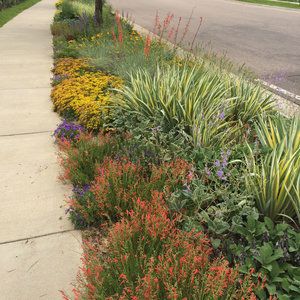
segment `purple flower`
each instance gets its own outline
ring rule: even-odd
[[[216,167],[220,167],[221,165],[220,160],[216,160],[214,164],[215,164]]]
[[[83,197],[85,194],[86,193],[90,190],[90,185],[87,184],[82,187],[74,186],[73,191],[74,194],[79,197]]]
[[[63,121],[57,128],[54,132],[54,134],[53,134],[56,138],[64,140],[69,140],[73,141],[78,139],[80,135],[84,130],[84,127],[80,125],[64,120]]]
[[[224,175],[224,171],[221,169],[220,168],[217,172],[217,176],[220,178],[222,178]]]
[[[225,168],[228,164],[228,159],[231,153],[231,152],[229,149],[226,153],[222,151],[221,153],[222,163],[222,167]]]
[[[219,169],[217,172],[217,176],[222,180],[226,180],[227,179],[224,175],[224,173],[223,169]]]
[[[219,115],[219,119],[224,120],[225,116],[225,112],[223,110]]]

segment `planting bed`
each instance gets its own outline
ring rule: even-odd
[[[63,169],[61,180],[73,183],[73,196],[68,199],[68,213],[75,226],[85,230],[85,238],[83,263],[73,295],[63,294],[64,299],[297,299],[300,295],[300,118],[286,119],[275,110],[274,101],[260,87],[249,83],[241,72],[235,79],[220,61],[204,55],[199,58],[176,56],[177,48],[183,41],[190,25],[170,14],[163,20],[156,16],[154,30],[159,38],[143,37],[132,29],[130,22],[124,21],[118,13],[113,14],[107,5],[104,9],[104,24],[99,28],[93,23],[93,0],[63,0],[57,4],[57,12],[51,29],[54,37],[55,61],[52,97],[54,108],[64,119],[54,134],[60,150],[60,159]],[[164,46],[163,37],[174,43],[174,48]]]

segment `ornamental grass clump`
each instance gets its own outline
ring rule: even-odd
[[[144,70],[140,69],[131,76],[129,85],[125,87],[119,92],[124,96],[118,104],[126,110],[134,112],[150,119],[160,118],[164,127],[170,130],[180,124],[184,125],[188,134],[193,134],[197,125],[198,120],[209,123],[215,129],[212,135],[201,140],[204,147],[213,142],[214,136],[220,132],[226,126],[230,126],[224,118],[219,118],[218,116],[227,100],[225,85],[220,81],[216,75],[211,73],[200,66],[190,67],[186,65],[182,67],[178,66],[167,67],[164,69],[158,67],[154,76],[150,73]],[[216,125],[211,123],[215,121]]]
[[[54,86],[51,95],[55,111],[59,112],[61,115],[67,118],[75,119],[89,131],[94,131],[99,130],[102,125],[109,114],[109,106],[111,102],[111,95],[110,88],[116,88],[121,86],[121,81],[119,78],[98,72],[85,71],[86,63],[84,60],[69,60],[58,61],[57,67],[54,71],[54,74],[63,78],[59,83]],[[63,66],[67,66],[66,70]]]
[[[260,118],[256,124],[256,131],[260,141],[263,147],[268,147],[272,149],[276,148],[278,144],[282,143],[284,140],[285,148],[285,152],[294,153],[300,148],[300,117],[295,117],[289,120],[281,116],[274,118]]]
[[[125,217],[113,226],[108,235],[106,255],[99,255],[99,244],[86,242],[86,248],[81,275],[78,286],[73,290],[76,299],[144,299],[148,300],[159,299],[255,299],[254,290],[261,287],[252,283],[249,276],[240,279],[238,269],[230,267],[227,261],[223,258],[211,259],[213,250],[208,239],[200,232],[183,232],[176,227],[176,219],[171,219],[161,193],[154,192],[150,202],[138,199],[134,201],[134,209],[129,211]],[[69,299],[65,294],[63,299]]]

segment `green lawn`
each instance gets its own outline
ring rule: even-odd
[[[42,0],[25,0],[25,1],[16,5],[12,7],[7,8],[1,11],[0,12],[0,27],[1,27],[17,15],[26,9],[37,3]]]
[[[287,3],[283,2],[268,0],[237,0],[240,1],[246,2],[250,3],[261,4],[273,6],[283,7],[292,8],[296,8],[300,9],[300,4],[294,3],[296,4],[285,2]]]

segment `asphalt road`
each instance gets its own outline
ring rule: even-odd
[[[176,18],[182,17],[183,23],[187,21],[193,9],[194,11],[186,41],[191,43],[199,22],[199,18],[203,16],[203,22],[195,43],[211,47],[216,52],[222,54],[226,53],[227,57],[240,65],[244,64],[255,72],[258,77],[296,94],[300,95],[300,10],[261,6],[229,0],[109,0],[115,9],[132,15],[136,23],[150,30],[154,29],[156,10],[162,17],[170,13],[174,14]]]

